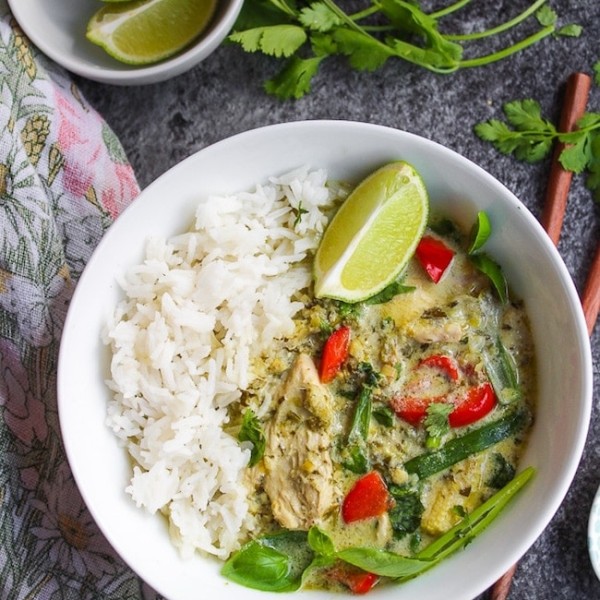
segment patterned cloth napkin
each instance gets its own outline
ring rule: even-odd
[[[119,212],[140,193],[134,174],[114,133],[81,95],[67,74],[33,47],[13,19],[4,0],[0,2],[0,600],[75,599],[122,599],[156,598],[156,594],[142,583],[118,557],[96,527],[79,494],[62,449],[57,409],[56,377],[58,349],[65,316],[74,287],[96,244]]]

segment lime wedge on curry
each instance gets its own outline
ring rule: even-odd
[[[92,42],[100,46],[109,54],[123,63],[138,65],[151,64],[172,56],[193,42],[208,27],[216,7],[216,0],[135,0],[126,2],[108,2],[94,14],[88,23],[86,37]]]
[[[348,302],[358,302],[373,296],[397,278],[413,255],[426,227],[429,211],[429,199],[425,185],[419,173],[408,162],[398,161],[381,167],[361,182],[349,195],[331,221],[325,232],[315,257],[314,270],[316,296],[333,298]]]

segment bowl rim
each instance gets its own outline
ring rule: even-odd
[[[582,409],[574,427],[577,432],[576,443],[571,446],[569,459],[565,464],[564,475],[552,490],[550,503],[546,508],[544,516],[528,533],[517,542],[513,555],[523,556],[548,525],[558,509],[571,485],[581,458],[589,426],[592,404],[592,365],[591,348],[584,317],[574,283],[556,247],[552,243],[537,220],[513,193],[498,180],[474,162],[455,151],[436,142],[412,133],[381,125],[342,120],[300,120],[253,128],[220,140],[192,154],[166,171],[142,191],[142,195],[149,196],[155,188],[172,178],[176,178],[180,170],[188,169],[202,154],[225,151],[230,144],[246,143],[255,136],[276,135],[291,136],[296,131],[313,130],[323,127],[341,130],[350,127],[357,131],[378,131],[421,144],[429,145],[463,163],[494,187],[502,190],[502,194],[517,208],[523,208],[522,216],[527,219],[530,226],[552,258],[573,308],[572,314],[577,331],[578,349],[582,357]],[[61,368],[66,350],[66,345],[61,344],[59,359],[58,386],[59,418],[61,415],[62,391],[67,385],[65,372]],[[92,263],[95,257],[111,240],[110,230],[99,243],[88,264]],[[491,585],[511,564],[505,564],[495,573],[489,573],[487,585]],[[78,292],[82,289],[81,282],[86,280],[86,267],[75,290],[71,306],[77,305]],[[122,215],[136,212],[137,199],[123,211]],[[70,308],[65,323],[64,332],[68,331],[73,314]],[[101,527],[103,533],[114,547],[112,532]],[[70,464],[72,457],[69,445],[65,440],[65,448]],[[94,518],[98,522],[97,514],[90,509]],[[61,428],[65,424],[61,417]],[[148,581],[153,586],[156,582]],[[78,483],[77,474],[73,472]],[[82,489],[82,495],[87,499]]]
[[[11,12],[17,22],[32,43],[43,53],[58,64],[75,74],[97,82],[125,86],[158,83],[184,73],[206,58],[215,51],[231,30],[242,8],[244,0],[226,0],[225,10],[220,10],[218,3],[214,20],[209,29],[187,48],[169,58],[154,64],[140,66],[118,63],[122,68],[110,68],[80,60],[77,56],[63,51],[38,33],[38,29],[24,17],[25,4],[24,0],[6,0]]]

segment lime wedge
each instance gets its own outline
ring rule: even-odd
[[[109,54],[121,62],[137,65],[150,64],[172,56],[187,46],[206,29],[215,11],[217,0],[135,0],[127,2],[108,2],[92,16],[88,24],[86,36],[90,41],[100,46]]]
[[[402,160],[387,165],[377,170],[360,183],[347,198],[328,226],[316,254],[314,263],[315,293],[317,297],[328,297],[350,302],[362,301],[374,295],[396,279],[414,253],[427,223],[429,208],[428,195],[423,180],[411,165]]]

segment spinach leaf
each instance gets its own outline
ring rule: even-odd
[[[393,410],[388,406],[383,405],[373,409],[372,413],[373,417],[377,420],[377,422],[386,427],[392,427],[394,424],[395,416]]]
[[[391,524],[395,537],[400,538],[407,534],[415,532],[420,525],[424,507],[420,499],[419,493],[414,490],[392,486],[389,490],[395,502],[394,507],[388,511]]]
[[[364,446],[360,441],[355,441],[355,442],[345,447],[341,452],[342,458],[342,466],[353,473],[360,474],[364,474],[368,472],[370,465]]]
[[[513,465],[509,463],[503,455],[499,453],[495,453],[492,455],[493,465],[493,471],[488,481],[486,482],[488,486],[496,489],[500,489],[509,483],[515,476],[515,469]]]

